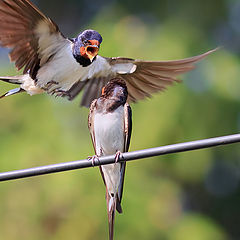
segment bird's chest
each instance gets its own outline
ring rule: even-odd
[[[96,149],[97,155],[108,155],[115,154],[117,150],[118,151],[124,152],[124,110],[123,106],[121,106],[113,112],[105,114],[99,113],[98,112],[95,116],[94,127],[95,137]]]
[[[85,79],[87,78],[88,68],[81,67],[75,60],[70,52],[68,51],[71,51],[67,49],[55,55],[53,59],[40,68],[40,69],[37,76],[38,80],[38,85],[41,87],[47,88],[50,92],[54,90],[54,89],[58,89],[66,91],[67,90],[77,81],[81,79]],[[49,82],[55,82],[56,84],[49,85]]]
[[[62,49],[48,62],[41,67],[38,72],[37,77],[38,80],[37,83],[39,87],[44,88],[51,92],[57,89],[59,90],[66,91],[70,89],[74,83],[80,81],[84,81],[91,78],[96,77],[106,76],[110,74],[110,67],[108,63],[107,63],[105,59],[98,56],[94,62],[88,66],[84,67],[79,64],[73,56],[70,45]]]

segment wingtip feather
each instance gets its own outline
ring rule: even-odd
[[[9,90],[8,92],[0,96],[0,99],[2,99],[2,98],[17,94],[25,91],[25,90],[21,88],[17,88],[15,89]]]
[[[115,213],[116,211],[116,198],[111,196],[107,193],[107,197],[106,195],[107,201],[107,209],[108,217],[109,233],[109,240],[113,240],[114,232]]]

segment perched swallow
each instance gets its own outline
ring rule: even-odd
[[[30,95],[39,94],[45,92],[59,96],[68,97],[69,101],[73,99],[84,89],[81,105],[88,107],[92,100],[100,96],[102,87],[113,77],[120,77],[125,80],[128,88],[128,101],[136,101],[147,97],[156,92],[164,90],[168,86],[179,81],[176,77],[181,74],[189,71],[194,68],[194,64],[216,50],[209,51],[201,55],[180,60],[170,61],[144,61],[125,58],[108,58],[99,56],[98,53],[102,39],[101,35],[97,32],[93,30],[85,30],[76,37],[72,39],[64,37],[57,26],[51,19],[47,17],[32,3],[28,0],[0,0],[0,45],[12,49],[9,55],[11,61],[14,61],[18,70],[23,69],[23,75],[8,77],[0,77],[0,80],[15,84],[20,84],[19,88],[11,90],[5,94],[0,98],[25,91]]]
[[[115,78],[110,81],[103,89],[101,97],[93,101],[90,107],[90,111],[88,120],[88,124],[94,148],[97,157],[108,155],[116,154],[116,162],[117,163],[101,166],[100,167],[101,174],[106,187],[106,194],[109,229],[109,239],[113,240],[115,211],[122,213],[121,201],[122,197],[124,179],[126,163],[124,162],[117,162],[118,157],[120,152],[127,152],[129,147],[132,127],[132,115],[130,106],[126,103],[128,95],[126,84],[121,78]]]

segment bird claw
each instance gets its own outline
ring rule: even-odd
[[[62,90],[56,90],[55,92],[54,90],[54,95],[57,97],[63,97],[67,95],[66,91]]]
[[[53,85],[57,85],[60,83],[52,80],[50,81],[43,87],[42,88],[43,90],[48,91],[48,89],[52,87]]]
[[[88,156],[88,158],[87,159],[92,162],[92,165],[94,168],[95,164],[94,163],[96,159],[99,163],[99,157],[96,155],[92,155],[94,156]]]
[[[59,87],[57,88],[56,88],[53,90],[49,90],[48,93],[55,96],[56,97],[62,97],[69,96],[69,93],[67,91],[59,89],[61,88]]]
[[[119,151],[117,151],[115,157],[115,163],[118,163],[119,159],[122,158],[122,153]]]

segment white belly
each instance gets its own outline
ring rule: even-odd
[[[115,154],[117,151],[124,152],[124,109],[121,105],[117,110],[112,113],[104,114],[96,114],[94,121],[95,140],[96,146],[96,152],[98,156],[109,155]],[[107,188],[110,194],[117,194],[120,181],[120,162],[115,164],[105,165],[101,167],[103,172]]]
[[[117,150],[123,152],[124,150],[124,110],[123,106],[120,106],[119,108],[112,113],[104,114],[97,114],[95,115],[94,124],[95,140],[96,144],[96,149],[97,155],[101,156],[104,155],[108,155],[115,154]]]
[[[37,85],[42,88],[46,87],[49,81],[54,81],[59,83],[48,88],[50,92],[57,88],[60,88],[60,90],[66,91],[70,89],[73,85],[75,83],[79,81],[84,81],[90,79],[94,77],[98,77],[110,75],[115,75],[109,70],[111,70],[109,65],[105,59],[99,56],[97,56],[95,61],[87,67],[82,67],[74,58],[72,54],[71,45],[66,44],[66,46],[59,51],[54,57],[53,59],[41,67],[38,72],[37,77],[38,78]]]
[[[37,83],[39,87],[45,87],[49,81],[54,81],[59,83],[50,87],[49,90],[50,91],[60,87],[60,89],[65,91],[70,89],[73,84],[79,80],[86,80],[89,69],[89,67],[83,67],[78,63],[76,61],[73,57],[71,51],[71,47],[70,45],[66,45],[63,49],[56,54],[53,59],[41,67],[38,72],[37,79],[38,77],[38,81]]]

